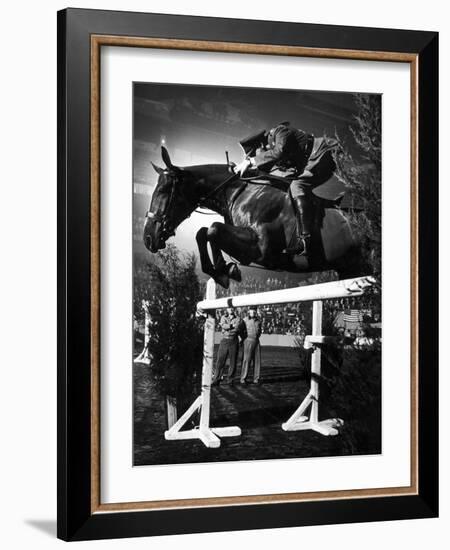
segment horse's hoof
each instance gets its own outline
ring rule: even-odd
[[[224,288],[227,289],[229,288],[229,276],[225,274],[219,274],[221,275],[216,275],[214,278],[215,282]]]
[[[227,265],[227,273],[230,278],[240,283],[242,279],[241,272],[236,263],[230,263],[228,264]]]

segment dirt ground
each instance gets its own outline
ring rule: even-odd
[[[302,375],[302,371],[296,351],[290,348],[274,348],[264,347],[262,351],[261,384],[241,386],[237,375],[233,386],[223,385],[212,388],[211,403],[211,427],[236,426],[241,428],[242,436],[223,438],[219,449],[208,449],[198,440],[187,440],[167,441],[163,438],[167,423],[164,400],[154,391],[150,367],[134,363],[134,465],[168,464],[308,457],[335,456],[346,454],[375,454],[381,452],[380,410],[366,420],[373,423],[373,436],[363,450],[355,449],[350,453],[343,444],[341,436],[326,437],[312,431],[284,432],[281,426],[296,409],[308,391],[309,385]],[[323,405],[319,410],[320,419],[329,418]],[[185,428],[192,427],[199,421],[195,417],[193,422]]]

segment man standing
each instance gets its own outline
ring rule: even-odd
[[[297,229],[300,241],[292,247],[285,250],[286,253],[304,255],[309,254],[313,218],[311,204],[313,189],[327,181],[334,173],[336,166],[333,156],[333,152],[337,147],[338,143],[336,139],[324,137],[316,138],[313,135],[291,126],[289,122],[282,122],[265,134],[261,132],[251,138],[260,140],[260,146],[254,153],[250,150],[243,161],[233,169],[242,177],[248,169],[253,167],[261,171],[284,177],[291,180],[290,193],[297,220]]]
[[[251,362],[253,361],[254,367],[253,382],[258,385],[259,381],[261,363],[260,354],[260,343],[259,341],[262,328],[260,319],[257,316],[255,308],[250,308],[247,315],[244,319],[247,338],[244,341],[244,354],[242,363],[240,380],[241,384],[247,384],[246,380]]]
[[[220,322],[220,326],[223,336],[219,346],[215,368],[213,371],[211,385],[219,385],[226,362],[229,357],[229,366],[226,380],[228,384],[233,385],[233,378],[236,368],[238,349],[238,335],[242,333],[242,322],[240,318],[236,316],[234,308],[227,308],[226,314],[221,317]]]

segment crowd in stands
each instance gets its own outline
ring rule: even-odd
[[[259,306],[258,314],[262,321],[262,334],[284,334],[302,337],[309,332],[312,313],[310,304],[300,303],[295,303],[276,306]],[[360,314],[360,320],[366,324],[375,322],[380,320],[379,305],[379,297],[366,295],[362,296],[323,301],[324,319],[333,322],[337,322],[336,326],[339,327],[338,313],[357,310]],[[219,297],[262,292],[292,287],[296,284],[286,278],[269,277],[265,278],[258,278],[246,276],[242,282],[238,284],[232,283],[229,289],[218,288],[217,293]],[[351,323],[341,320],[341,328],[345,329],[347,335],[355,336],[362,323]],[[241,314],[246,314],[246,308],[242,308]],[[305,284],[311,284],[308,280]]]

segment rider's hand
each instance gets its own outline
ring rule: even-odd
[[[244,174],[251,165],[251,161],[247,158],[245,158],[241,163],[237,164],[234,168],[235,173],[240,175],[241,176],[245,175]]]

